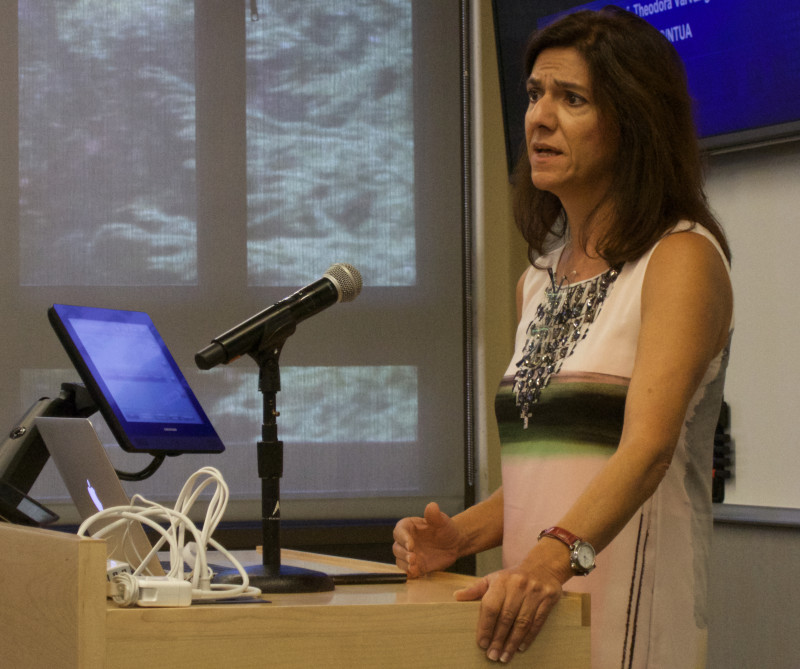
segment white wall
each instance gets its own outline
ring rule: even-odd
[[[800,508],[800,451],[797,434],[800,427],[800,351],[797,346],[800,330],[800,261],[800,142],[713,156],[709,164],[707,190],[711,204],[726,230],[732,247],[736,324],[725,395],[731,409],[731,431],[734,442],[734,478],[727,484],[725,501],[734,504]]]

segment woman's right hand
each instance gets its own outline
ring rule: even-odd
[[[423,518],[411,517],[402,519],[395,525],[393,550],[397,566],[405,571],[410,578],[418,578],[430,572],[446,569],[460,557],[463,538],[452,518],[440,510],[438,503],[432,502],[426,506]]]

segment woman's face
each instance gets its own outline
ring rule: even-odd
[[[525,118],[526,143],[531,167],[531,177],[535,187],[557,195],[568,212],[571,205],[594,207],[606,192],[610,183],[617,150],[616,137],[604,122],[595,101],[587,63],[575,48],[550,48],[541,52],[534,63],[527,85],[529,103]]]

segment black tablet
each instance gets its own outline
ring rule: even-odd
[[[167,455],[186,453],[218,453],[224,451],[224,446],[148,315],[142,312],[55,304],[48,311],[50,322],[94,401],[121,447],[126,451]]]
[[[43,526],[48,525],[58,520],[59,516],[6,481],[0,479],[0,519],[8,522],[33,526]]]

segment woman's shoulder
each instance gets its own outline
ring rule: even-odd
[[[732,304],[732,291],[730,275],[730,265],[724,252],[713,234],[699,224],[690,225],[684,224],[675,227],[671,232],[664,236],[654,248],[643,275],[643,299],[648,294],[683,293],[699,297],[705,292],[712,296],[716,295],[718,301]]]
[[[703,342],[713,344],[709,350],[714,356],[727,346],[734,324],[733,311],[733,294],[729,271],[724,254],[720,253],[711,240],[703,235],[677,233],[666,238],[658,245],[647,268],[642,288],[641,306],[643,321],[647,314],[653,314],[656,322],[670,323],[678,331],[682,322],[684,332],[702,333]]]
[[[708,248],[707,243],[711,245],[722,259],[726,267],[730,270],[730,265],[723,249],[719,241],[713,233],[701,224],[683,220],[678,223],[664,235],[654,247],[653,250],[666,244],[669,250],[664,252],[678,253],[682,250]]]
[[[682,221],[665,234],[644,257],[645,280],[651,282],[663,280],[673,282],[678,281],[682,277],[689,281],[704,279],[718,283],[729,283],[730,265],[719,243],[711,232],[701,225],[694,223]]]
[[[700,224],[684,220],[678,223],[668,230],[640,257],[625,264],[625,274],[630,277],[638,274],[641,280],[649,270],[653,256],[671,258],[680,263],[685,255],[705,251],[710,252],[709,256],[713,260],[714,256],[718,256],[722,261],[727,271],[730,272],[730,265],[722,247],[714,235],[706,228]]]

